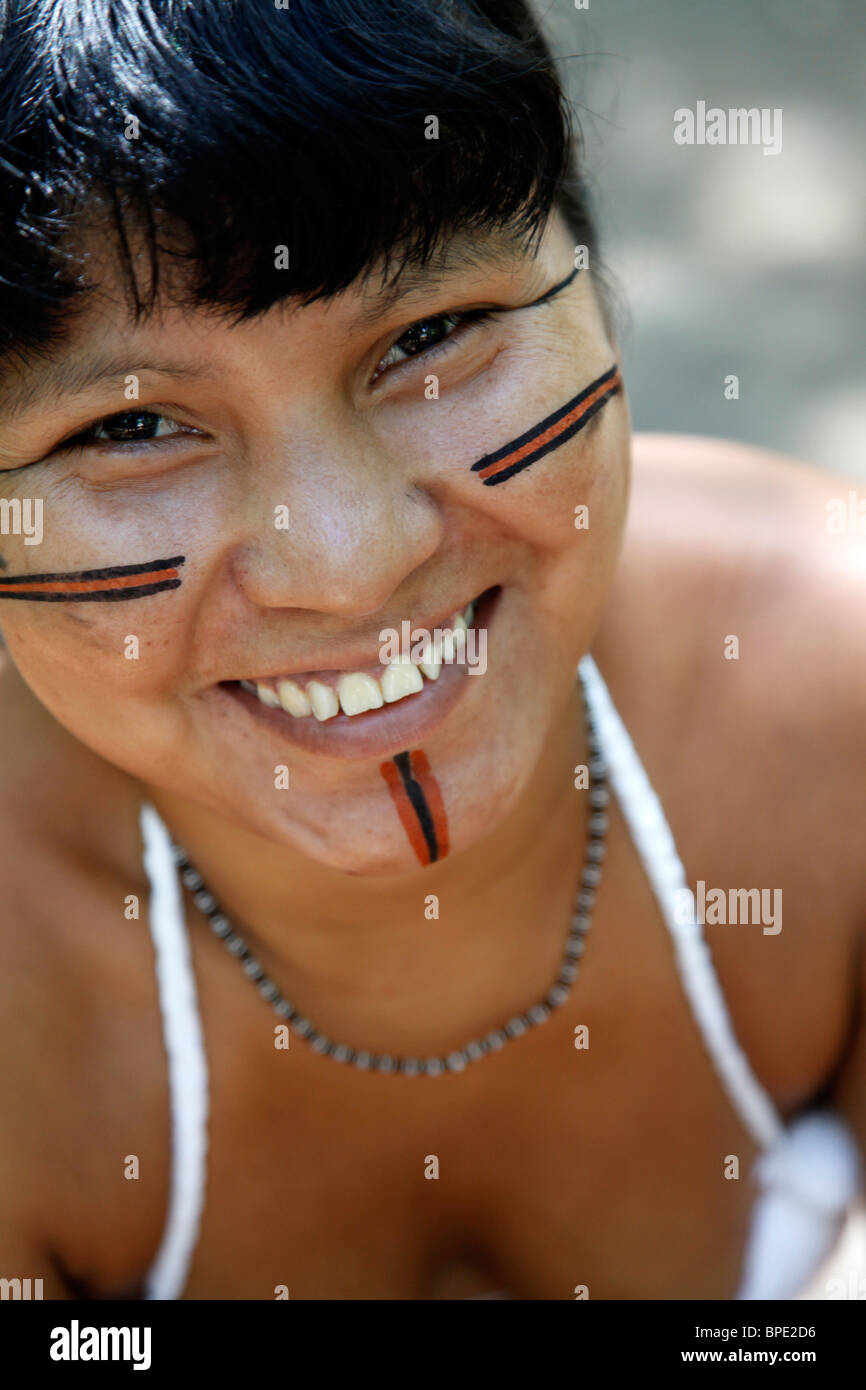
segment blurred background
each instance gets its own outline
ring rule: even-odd
[[[866,481],[866,234],[866,183],[863,152],[866,141],[866,13],[861,0],[594,0],[582,11],[570,0],[532,0],[560,63],[586,142],[586,164],[594,189],[602,252],[619,288],[623,356],[635,430],[715,435],[773,448]],[[673,112],[701,101],[710,107],[782,108],[782,150],[766,156],[760,145],[675,145]],[[739,376],[739,400],[725,400],[724,377]]]
[[[762,445],[866,482],[866,182],[863,151],[866,144],[866,14],[861,0],[596,0],[580,11],[572,0],[531,0],[558,57],[583,135],[604,260],[615,284],[615,309],[635,430],[712,435]],[[700,101],[711,107],[782,108],[782,151],[765,156],[760,145],[676,145],[673,112]],[[840,1297],[866,1299],[866,1217],[862,1203],[831,1261],[815,1276],[803,1298]],[[726,400],[723,379],[732,373],[739,377],[739,400]]]

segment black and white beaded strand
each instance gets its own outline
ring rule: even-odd
[[[507,1043],[548,1020],[554,1010],[565,1004],[576,979],[602,871],[608,822],[609,789],[605,762],[581,677],[580,681],[586,720],[590,772],[588,838],[580,883],[562,960],[556,979],[542,1000],[510,1019],[506,1024],[442,1057],[413,1058],[373,1053],[331,1041],[280,992],[207,889],[202,878],[179,846],[171,845],[183,884],[192,892],[195,904],[208,920],[213,931],[242,964],[243,970],[278,1015],[319,1054],[364,1070],[393,1074],[432,1076],[461,1071],[469,1064],[500,1050]]]

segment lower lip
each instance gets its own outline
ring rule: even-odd
[[[263,705],[257,697],[234,682],[222,683],[215,689],[241,706],[259,723],[286,741],[312,752],[340,758],[359,758],[392,754],[418,742],[444,721],[466,690],[470,672],[464,664],[444,664],[436,681],[425,680],[421,691],[375,710],[352,716],[341,713],[326,721],[317,721],[314,716],[296,718],[282,710]],[[478,606],[472,626],[489,628],[501,591],[497,588],[484,593]],[[473,676],[470,685],[478,678]]]

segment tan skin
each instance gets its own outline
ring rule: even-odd
[[[574,441],[502,488],[481,488],[467,465],[558,406],[616,359],[585,275],[553,304],[481,329],[438,367],[421,359],[375,400],[366,387],[373,365],[411,322],[460,305],[529,302],[569,270],[570,238],[555,220],[535,262],[444,277],[359,336],[352,329],[365,292],[237,330],[168,311],[132,336],[113,306],[99,301],[77,329],[137,348],[201,355],[215,371],[212,385],[148,383],[141,409],[178,403],[209,438],[142,483],[94,451],[3,479],[1,496],[43,495],[54,528],[37,553],[4,536],[7,573],[76,569],[186,552],[190,571],[177,593],[114,606],[7,604],[0,615],[9,652],[0,681],[0,827],[3,1037],[0,1217],[4,1272],[44,1277],[46,1297],[119,1295],[139,1283],[158,1247],[168,1198],[170,1137],[166,1067],[147,924],[123,918],[125,896],[147,897],[136,814],[149,795],[274,976],[329,1035],[395,1054],[444,1053],[544,995],[557,968],[578,874],[587,805],[571,779],[586,750],[571,673],[590,645],[666,809],[690,882],[783,888],[784,930],[772,937],[751,926],[706,929],[736,1029],[757,1074],[787,1117],[827,1088],[866,1146],[862,841],[866,646],[862,538],[828,535],[825,508],[848,484],[748,448],[706,440],[637,436],[627,528],[628,414],[620,396]],[[184,1298],[269,1298],[284,1284],[293,1298],[452,1298],[500,1287],[520,1298],[640,1298],[731,1297],[738,1282],[753,1192],[747,1176],[755,1150],[704,1054],[646,875],[614,805],[603,883],[578,984],[553,1020],[462,1074],[434,1080],[364,1074],[318,1058],[298,1039],[276,1051],[273,1016],[188,902],[191,940],[211,1077],[210,1151],[204,1220]],[[497,582],[506,596],[490,627],[490,670],[423,739],[448,807],[453,854],[428,870],[417,867],[372,759],[324,758],[290,746],[239,714],[212,719],[205,692],[217,680],[330,664],[318,658],[373,648],[379,628],[457,605]],[[115,388],[0,433],[0,467],[19,465],[71,429],[125,407]],[[293,505],[293,552],[261,518],[284,499]],[[304,793],[288,803],[271,788],[282,755]],[[119,656],[126,633],[140,633],[143,656],[134,670]],[[422,401],[426,372],[441,373],[439,404]],[[574,531],[573,506],[590,503],[590,531]],[[740,1156],[742,1180],[724,1179],[728,1154]],[[724,639],[739,636],[740,661],[723,659]],[[589,1025],[590,1049],[574,1050],[576,1025]],[[439,895],[439,921],[424,918],[426,894]],[[439,1156],[440,1180],[424,1180],[429,1154]],[[123,1177],[129,1154],[140,1159],[138,1182]]]

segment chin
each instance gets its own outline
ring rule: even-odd
[[[447,806],[447,852],[432,855],[422,846],[414,850],[396,812],[383,807],[382,797],[377,797],[375,807],[359,805],[353,818],[355,829],[347,827],[347,835],[336,837],[332,817],[324,817],[321,826],[282,826],[268,836],[328,868],[355,877],[381,877],[417,874],[434,875],[438,865],[473,850],[484,838],[494,833],[510,813],[532,775],[533,765],[531,759],[519,764],[511,758],[507,766],[486,756],[483,767],[463,767],[458,787],[451,776],[444,778],[442,788]]]

